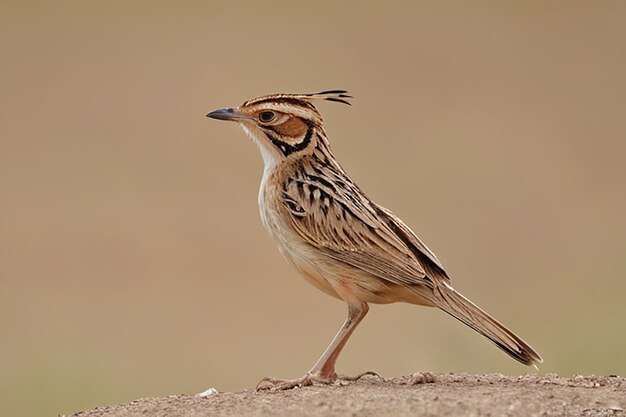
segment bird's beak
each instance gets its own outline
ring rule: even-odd
[[[240,113],[234,108],[225,108],[223,109],[218,109],[210,112],[205,116],[212,118],[220,120],[233,121],[237,121],[244,120],[248,119],[248,117]]]

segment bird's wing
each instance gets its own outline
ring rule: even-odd
[[[424,267],[423,262],[432,263],[443,271],[436,257],[402,222],[389,211],[378,206],[370,200],[352,183],[342,183],[340,187],[328,182],[306,178],[292,179],[283,189],[282,203],[295,231],[309,244],[336,260],[374,275],[386,281],[405,286],[424,285],[429,268]]]
[[[389,210],[373,203],[380,218],[384,220],[393,232],[403,241],[416,257],[424,269],[427,276],[440,278],[449,282],[449,278],[442,265],[436,256],[415,234],[401,219],[396,216]]]

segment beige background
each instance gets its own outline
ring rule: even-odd
[[[417,231],[446,265],[456,287],[529,341],[546,358],[540,372],[625,374],[626,172],[626,8],[623,2],[400,2],[374,6],[345,2],[175,2],[149,1],[1,2],[0,23],[0,415],[51,415],[148,396],[250,388],[263,376],[297,377],[310,368],[344,319],[345,307],[302,281],[281,258],[259,222],[256,199],[262,164],[257,150],[234,125],[205,119],[205,112],[263,94],[346,88],[356,97],[352,108],[328,102],[320,105],[335,152],[346,169],[373,199],[392,209]],[[441,312],[407,305],[374,306],[339,360],[339,371],[350,374],[371,369],[389,377],[418,371],[530,373],[483,339]]]

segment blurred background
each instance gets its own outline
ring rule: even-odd
[[[353,106],[319,103],[335,153],[347,171],[373,199],[395,211],[438,254],[459,290],[521,335],[545,357],[540,373],[579,374],[625,374],[626,206],[626,7],[623,2],[387,2],[376,5],[352,2],[63,1],[59,2],[3,1],[0,16],[0,415],[53,415],[150,396],[200,392],[212,386],[221,391],[252,389],[262,376],[299,377],[313,365],[345,319],[346,307],[307,284],[284,262],[260,223],[256,199],[263,165],[257,149],[235,125],[205,119],[206,112],[268,93],[347,89],[354,95]],[[420,371],[522,374],[535,371],[519,365],[474,332],[439,311],[402,304],[373,307],[338,361],[338,371],[349,375],[370,369],[390,377]]]

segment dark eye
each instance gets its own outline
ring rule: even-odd
[[[270,111],[264,111],[259,114],[259,120],[262,122],[266,123],[271,121],[275,118],[276,114],[274,112]]]

